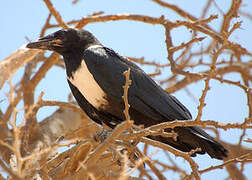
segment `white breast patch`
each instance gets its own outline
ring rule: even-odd
[[[93,76],[88,69],[86,64],[84,60],[83,59],[81,65],[72,75],[72,77],[68,77],[68,79],[74,86],[78,88],[78,89],[87,100],[90,104],[92,104],[95,108],[99,109],[100,106],[108,103],[106,99],[103,97],[105,97],[105,93],[100,87],[95,80]]]

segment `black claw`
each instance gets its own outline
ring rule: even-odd
[[[108,136],[112,133],[112,130],[104,129],[97,131],[94,135],[93,137],[95,141],[100,142],[101,143],[105,141]]]

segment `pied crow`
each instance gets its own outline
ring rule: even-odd
[[[130,78],[132,82],[128,92],[128,99],[130,106],[129,114],[136,125],[143,125],[147,127],[164,122],[176,120],[185,120],[192,119],[190,112],[179,100],[165,91],[142,70],[135,64],[130,61],[126,58],[118,54],[111,49],[102,45],[93,34],[85,30],[80,30],[72,28],[68,28],[55,32],[28,44],[28,48],[51,50],[57,52],[63,56],[66,68],[67,80],[74,96],[79,105],[92,120],[99,124],[105,123],[109,127],[113,128],[125,119],[123,112],[124,108],[124,103],[122,98],[123,94],[123,86],[125,83],[124,71],[131,69]],[[150,136],[149,138],[165,143],[187,153],[192,149],[201,148],[202,152],[197,152],[197,154],[203,154],[208,153],[212,158],[221,159],[227,156],[227,150],[209,135],[198,127],[177,127],[173,130],[178,134],[177,140],[170,138],[159,136]],[[168,133],[172,129],[166,129]]]

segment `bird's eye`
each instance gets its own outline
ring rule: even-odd
[[[54,36],[57,38],[61,38],[63,36],[64,32],[61,30],[56,32],[55,32]]]

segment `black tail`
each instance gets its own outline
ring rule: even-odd
[[[178,134],[177,142],[176,140],[175,142],[173,138],[168,138],[160,136],[152,137],[149,138],[160,141],[184,152],[189,152],[194,149],[199,148],[201,148],[202,151],[192,155],[192,156],[196,156],[196,154],[203,154],[207,153],[213,158],[215,158],[221,160],[225,157],[227,157],[228,151],[220,144],[216,141],[209,135],[201,129],[198,127],[177,127],[173,130]]]

